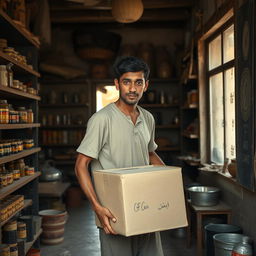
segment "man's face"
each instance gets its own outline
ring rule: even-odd
[[[144,72],[140,71],[138,72],[129,72],[125,73],[120,77],[119,82],[116,78],[115,80],[115,84],[118,91],[119,89],[119,96],[121,100],[125,103],[129,105],[134,105],[138,103],[142,96],[145,91],[147,90],[148,86],[148,81],[145,81],[144,74]]]

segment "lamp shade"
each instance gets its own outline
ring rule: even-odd
[[[112,0],[112,14],[116,21],[120,22],[121,23],[131,23],[136,21],[142,16],[143,12],[143,4],[141,0]]]

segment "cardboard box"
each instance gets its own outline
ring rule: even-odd
[[[182,176],[180,167],[161,166],[141,166],[143,167],[126,168],[94,171],[93,173],[96,193],[102,205],[109,209],[117,219],[116,223],[110,222],[113,229],[119,234],[127,236],[177,228],[187,226],[187,221],[183,187]],[[100,222],[96,219],[96,225],[100,227]]]

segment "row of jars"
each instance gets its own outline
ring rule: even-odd
[[[30,68],[32,68],[31,66],[27,64],[27,60],[26,56],[22,55],[16,50],[12,47],[8,47],[7,42],[6,40],[6,44],[5,46],[7,47],[3,47],[1,50],[6,54],[18,62],[22,63],[21,64],[30,66]]]
[[[18,107],[17,110],[14,110],[11,104],[8,104],[7,100],[0,100],[0,124],[6,124],[29,123],[33,123],[34,121],[34,114],[32,110],[33,109],[27,109],[24,107]]]
[[[12,215],[16,213],[18,211],[24,206],[24,195],[10,195],[4,198],[5,199],[0,200],[0,222],[2,222],[6,220]]]
[[[34,145],[34,140],[32,139],[27,139],[23,140],[19,139],[13,139],[11,140],[0,140],[0,157],[7,156],[13,154],[15,154],[21,152],[25,149],[31,149]]]
[[[72,144],[77,145],[80,143],[84,136],[84,130],[43,130],[42,133],[42,143],[43,145],[62,144]]]
[[[21,177],[34,175],[35,171],[34,167],[31,167],[27,165],[25,165],[24,159],[17,159],[19,160],[12,161],[6,164],[1,164],[0,167],[0,187],[4,187],[7,186],[11,184],[15,181],[20,179]]]
[[[0,256],[12,256],[25,255],[24,248],[24,246],[26,241],[27,233],[27,226],[25,222],[14,220],[12,220],[8,222],[3,226],[3,242],[5,243],[0,245]]]
[[[14,79],[13,74],[12,68],[13,64],[11,63],[7,65],[0,65],[0,85],[3,86],[14,88],[30,94],[36,95],[38,94],[38,90],[32,87],[32,83],[31,82],[25,83],[16,79]]]

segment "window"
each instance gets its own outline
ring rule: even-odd
[[[234,46],[234,24],[230,24],[222,27],[210,38],[206,42],[206,47],[208,54],[208,65],[206,74],[208,86],[209,104],[210,149],[210,161],[218,164],[223,164],[226,158],[231,159],[236,158],[235,137],[235,87]]]

